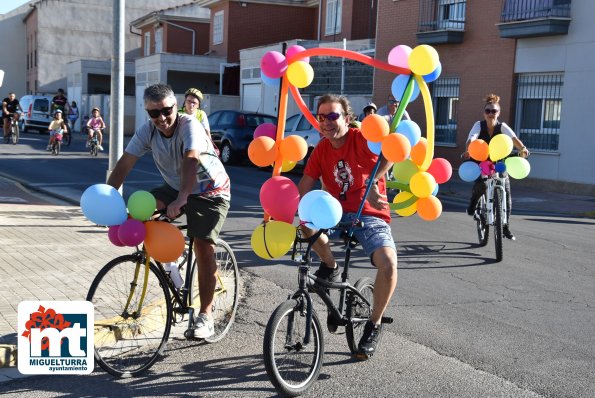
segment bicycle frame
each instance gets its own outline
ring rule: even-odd
[[[487,201],[486,205],[487,213],[487,223],[490,225],[494,225],[494,194],[497,190],[499,192],[501,217],[502,222],[504,225],[508,223],[507,216],[507,205],[505,185],[507,177],[503,176],[499,173],[494,173],[493,175],[486,178],[486,195]]]

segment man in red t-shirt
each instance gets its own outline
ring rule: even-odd
[[[352,113],[349,101],[345,97],[327,94],[319,99],[316,117],[320,124],[320,132],[323,137],[311,154],[298,187],[301,197],[313,189],[320,177],[325,189],[341,203],[343,211],[342,221],[353,221],[365,193],[367,181],[372,178],[374,183],[365,202],[362,214],[359,218],[363,226],[354,228],[354,234],[377,269],[374,291],[374,300],[372,313],[364,328],[364,333],[358,345],[357,359],[367,359],[375,352],[381,333],[381,318],[389,303],[397,283],[397,254],[389,223],[391,219],[387,199],[384,175],[392,167],[392,163],[383,158],[379,168],[374,176],[370,175],[379,156],[368,149],[367,141],[359,129],[347,127]],[[318,278],[326,279],[330,281],[338,281],[340,272],[326,236],[322,235],[313,247],[322,262],[315,274]],[[332,332],[332,319],[328,319],[329,328]]]

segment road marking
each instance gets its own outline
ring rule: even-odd
[[[18,197],[0,197],[0,202],[7,203],[28,203],[28,201],[22,198]]]

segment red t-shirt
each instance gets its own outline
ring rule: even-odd
[[[336,149],[332,147],[329,140],[323,139],[317,144],[308,161],[304,173],[310,177],[316,180],[322,177],[322,181],[326,190],[341,203],[344,212],[356,213],[359,207],[366,188],[365,182],[370,176],[378,157],[369,150],[366,140],[359,129],[351,128],[348,132],[345,144],[340,148]],[[376,210],[366,200],[362,214],[379,217],[389,223],[391,219],[390,209]],[[385,179],[381,178],[378,183],[379,192],[386,195]]]

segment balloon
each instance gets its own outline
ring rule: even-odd
[[[390,161],[395,162],[400,162],[404,160],[410,156],[411,146],[409,140],[403,135],[398,133],[394,133],[389,135],[383,140],[382,147],[382,152],[385,157]]]
[[[291,64],[287,69],[287,78],[291,84],[298,88],[304,88],[308,86],[312,83],[314,76],[314,71],[312,67],[309,63],[302,61],[296,61]]]
[[[524,158],[520,157],[510,157],[505,160],[506,170],[511,177],[517,179],[522,179],[528,176],[530,172],[530,165],[528,161]]]
[[[96,184],[87,188],[83,193],[81,197],[80,203],[83,214],[92,222],[98,225],[109,226],[122,224],[127,218],[126,206],[124,200],[118,191],[112,186],[105,184]]]
[[[156,200],[152,193],[143,190],[134,192],[129,198],[128,201],[128,212],[132,218],[140,221],[144,221],[148,219],[152,216],[155,211],[156,207]],[[137,246],[135,245],[129,245],[132,246]]]
[[[312,210],[310,212],[312,224],[318,229],[328,229],[337,225],[341,219],[343,211],[339,201],[327,193],[326,195],[322,195],[315,200],[312,206]]]
[[[271,123],[261,123],[263,124],[258,125],[254,131],[253,136],[254,140],[255,139],[262,136],[266,136],[271,138],[276,141],[276,137],[277,127],[275,124]]]
[[[185,245],[185,240],[181,231],[173,225],[167,222],[161,221],[148,221],[145,223],[146,233],[144,244],[145,248],[148,254],[156,260],[160,262],[174,262],[182,255]]]
[[[283,172],[288,172],[295,168],[295,167],[297,164],[297,162],[295,162],[285,159],[283,159],[281,170]]]
[[[363,119],[361,126],[361,131],[365,138],[369,141],[376,142],[381,142],[389,134],[390,128],[387,121],[383,116],[376,114],[370,114]]]
[[[423,220],[428,221],[433,221],[437,219],[441,215],[442,209],[442,205],[439,199],[434,196],[430,196],[425,198],[420,198],[417,203],[417,210],[418,214]]]
[[[313,210],[313,205],[316,199],[329,193],[321,190],[312,190],[304,195],[301,199],[298,206],[298,214],[301,221],[305,221],[310,222],[312,218],[311,213]]]
[[[402,120],[397,127],[396,132],[404,135],[410,141],[411,147],[415,146],[420,140],[421,136],[421,131],[419,126],[414,122],[410,120]]]
[[[306,50],[303,46],[297,45],[292,45],[287,49],[286,54],[286,58],[289,59],[296,54],[300,52],[302,52]],[[307,63],[310,61],[310,57],[305,57],[300,59],[302,61]]]
[[[418,96],[420,92],[419,86],[411,75],[398,75],[393,81],[391,85],[391,92],[395,98],[399,99],[403,97],[406,88],[408,84],[410,79],[412,79],[413,91],[411,96],[409,102],[413,102]]]
[[[388,63],[392,65],[399,66],[404,68],[408,68],[408,59],[412,51],[411,47],[404,45],[398,45],[392,49],[389,53],[388,58]]]
[[[447,182],[451,178],[452,174],[452,167],[449,161],[443,158],[434,158],[431,163],[427,171],[429,173],[435,178],[437,184],[441,184]]]
[[[260,257],[266,259],[278,258],[286,254],[291,247],[295,239],[296,233],[296,229],[293,225],[280,221],[269,221],[269,222],[259,225],[254,231],[251,237],[251,245],[255,253]]]
[[[410,188],[412,194],[419,198],[425,198],[431,195],[435,188],[436,182],[433,176],[429,172],[420,171],[412,176],[410,182]]]
[[[249,144],[248,149],[248,156],[252,163],[260,167],[264,167],[269,166],[274,163],[277,157],[277,146],[276,141],[269,137],[265,136],[262,136],[255,139]]]
[[[506,171],[506,166],[504,162],[500,161],[495,164],[495,171],[499,173],[502,173]]]
[[[489,156],[492,161],[496,161],[504,158],[509,155],[512,150],[513,146],[512,139],[508,136],[504,134],[499,134],[492,137],[489,144]]]
[[[405,160],[394,164],[393,169],[393,175],[396,181],[406,184],[409,184],[412,176],[419,171],[419,167],[410,159]]]
[[[261,60],[261,70],[267,77],[272,78],[278,78],[282,76],[288,68],[287,61],[285,56],[279,52],[275,51],[270,51],[265,54]]]
[[[468,147],[468,151],[470,156],[475,160],[480,161],[480,162],[488,159],[489,153],[489,146],[484,140],[480,139],[476,139],[471,142]]]
[[[494,163],[488,160],[484,161],[479,164],[481,175],[488,176],[494,174],[495,170]]]
[[[136,246],[142,243],[145,238],[146,234],[146,229],[144,224],[140,221],[132,218],[127,220],[119,226],[118,233],[118,237],[121,243],[126,246]]]
[[[298,135],[289,135],[281,141],[279,149],[283,159],[285,159],[296,162],[302,160],[306,156],[308,149],[308,145],[304,138]]]
[[[472,161],[467,161],[462,163],[458,170],[460,178],[464,181],[469,182],[475,181],[480,175],[481,171],[479,165]]]
[[[261,69],[261,80],[268,86],[275,87],[279,87],[280,83],[280,78],[271,78],[265,75]]]
[[[286,222],[292,224],[298,207],[300,197],[297,187],[293,181],[286,177],[280,176],[274,176],[267,180],[262,186],[260,190],[260,201],[263,208],[273,219]]]
[[[425,159],[427,148],[427,140],[425,137],[421,137],[419,141],[416,145],[412,147],[410,155],[411,159],[416,165],[421,166]]]
[[[412,72],[418,75],[426,75],[431,73],[438,67],[439,61],[439,57],[437,51],[432,47],[426,44],[422,44],[414,48],[410,54],[408,64]]]
[[[113,225],[108,228],[108,238],[113,245],[121,247],[125,246],[125,244],[121,242],[118,236],[118,232],[120,225]]]
[[[399,215],[405,217],[410,216],[416,213],[417,209],[417,201],[413,201],[413,203],[404,207],[400,207],[408,204],[412,199],[416,199],[414,195],[409,192],[403,191],[397,194],[393,199],[393,203],[402,206],[397,206],[394,210]]]
[[[438,62],[438,65],[434,71],[428,74],[423,76],[423,80],[427,83],[430,83],[436,80],[440,75],[442,71],[442,67],[440,62]]]

